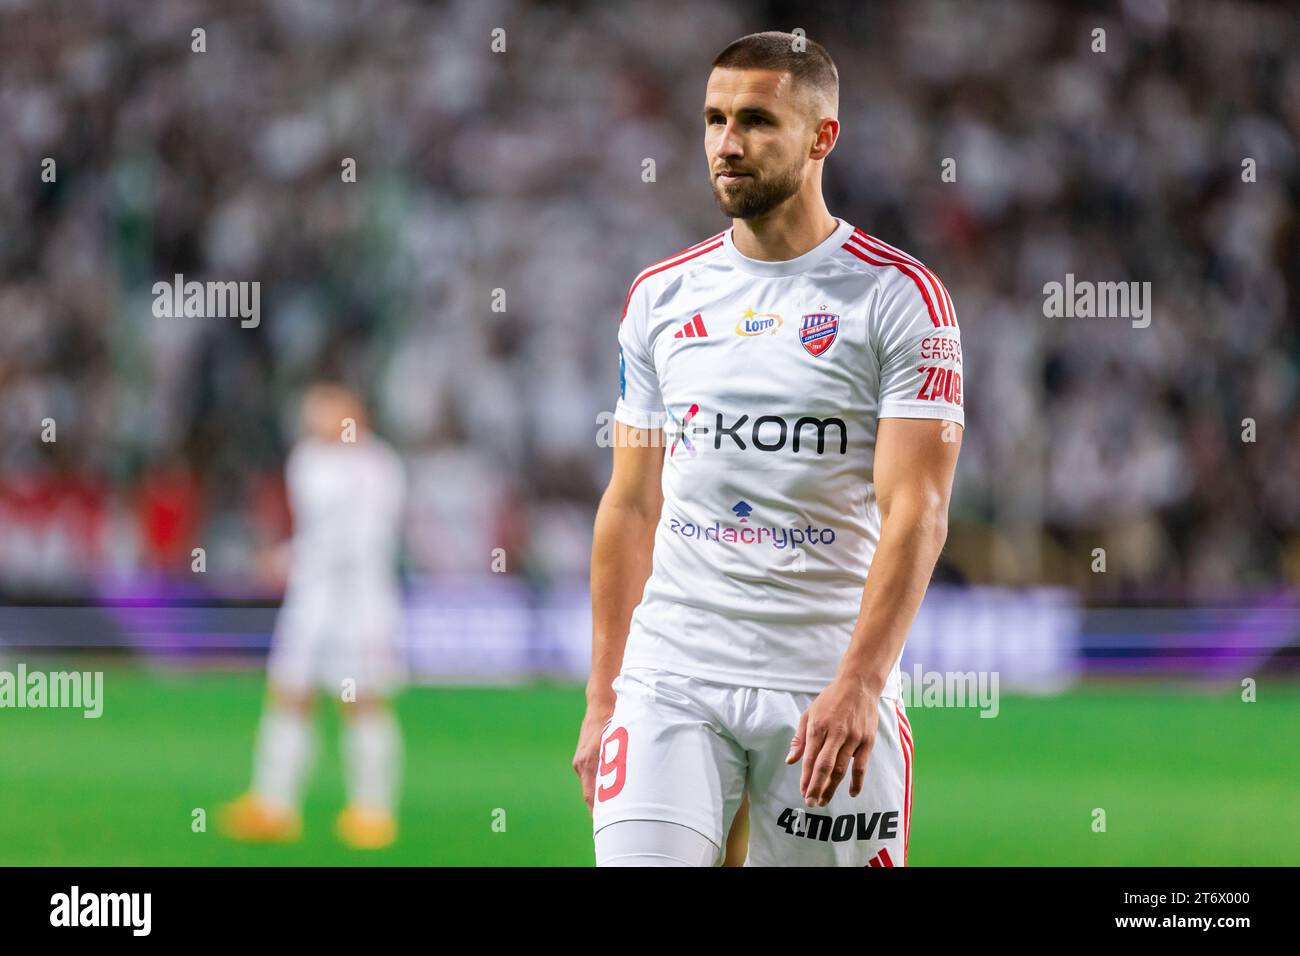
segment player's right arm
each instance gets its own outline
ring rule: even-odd
[[[589,810],[593,804],[601,734],[614,709],[616,695],[611,685],[621,668],[633,611],[641,600],[651,570],[655,534],[662,506],[662,474],[664,458],[664,411],[652,355],[645,331],[646,291],[634,284],[619,331],[619,395],[614,414],[612,476],[598,506],[594,525],[590,575],[593,625],[591,674],[587,686],[587,707],[573,761]]]
[[[592,808],[601,733],[614,708],[615,694],[611,685],[620,670],[633,611],[640,601],[651,572],[654,539],[662,505],[661,476],[663,461],[663,429],[635,429],[616,420],[614,426],[613,470],[610,482],[602,497],[595,518],[590,574],[593,613],[592,666],[586,692],[587,706],[573,765],[582,782],[584,801]]]

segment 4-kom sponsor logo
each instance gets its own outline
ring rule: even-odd
[[[679,420],[670,407],[665,408],[673,423],[675,433],[668,456],[674,456],[679,444],[691,458],[699,452],[693,438],[713,433],[713,449],[723,449],[725,439],[731,439],[726,448],[742,451],[780,452],[788,447],[792,453],[822,454],[847,454],[847,423],[840,417],[823,418],[805,415],[792,420],[783,416],[766,414],[751,418],[747,412],[731,421],[722,413],[715,413],[714,425],[692,424],[692,420],[701,412],[698,403],[691,403]]]

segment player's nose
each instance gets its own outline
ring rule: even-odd
[[[743,144],[734,124],[728,123],[724,129],[716,145],[715,152],[716,158],[738,158],[743,156]]]

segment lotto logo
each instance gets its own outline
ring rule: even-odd
[[[765,334],[775,334],[783,323],[781,315],[773,313],[757,313],[749,307],[738,321],[735,330],[736,334],[745,337],[753,337]]]

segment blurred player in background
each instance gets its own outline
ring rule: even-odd
[[[736,860],[748,820],[748,864],[900,866],[906,863],[912,783],[912,736],[902,705],[898,660],[946,537],[948,503],[963,427],[960,336],[952,301],[936,276],[916,259],[830,215],[821,191],[822,168],[838,137],[838,71],[822,46],[792,34],[762,33],[738,39],[714,59],[702,114],[713,193],[733,227],[641,271],[629,291],[619,332],[619,380],[612,476],[597,513],[592,554],[593,650],[587,709],[573,763],[592,810],[597,865],[701,866]]]
[[[288,841],[301,836],[301,799],[314,752],[313,696],[316,689],[342,702],[348,804],[336,821],[339,838],[355,848],[382,848],[396,839],[395,809],[401,756],[400,733],[387,699],[403,677],[396,641],[401,605],[396,567],[406,483],[402,461],[391,447],[368,430],[363,404],[355,393],[337,384],[316,384],[306,392],[301,415],[302,436],[287,460],[287,484],[295,532],[288,548],[288,587],[273,637],[268,669],[268,699],[257,738],[252,786],[248,793],[225,808],[220,822],[228,836],[246,841]]]

